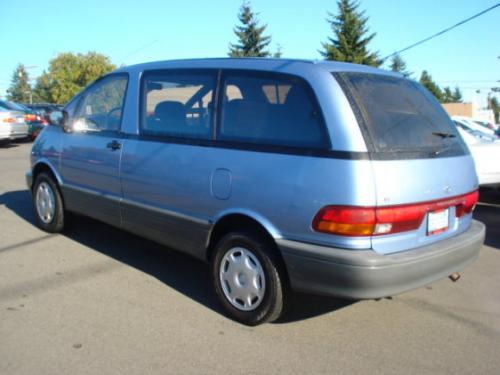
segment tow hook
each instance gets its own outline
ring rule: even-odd
[[[461,275],[457,272],[455,272],[450,275],[449,276],[449,277],[451,281],[456,282],[460,279]]]

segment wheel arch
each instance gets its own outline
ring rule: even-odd
[[[245,230],[249,230],[262,236],[268,241],[286,272],[284,260],[275,240],[282,237],[279,231],[270,221],[255,213],[246,210],[226,212],[218,216],[211,228],[207,237],[206,252],[206,260],[210,262],[214,254],[215,247],[219,240],[226,234],[232,231]]]
[[[42,159],[40,160],[39,160],[33,165],[32,170],[32,186],[29,188],[32,189],[37,176],[41,173],[43,172],[47,173],[53,177],[58,186],[62,186],[62,178],[52,164],[46,159]]]

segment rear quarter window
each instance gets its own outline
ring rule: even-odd
[[[364,134],[367,145],[373,155],[389,159],[406,157],[413,158],[463,155],[468,153],[466,148],[453,123],[442,107],[428,91],[419,84],[410,80],[396,77],[373,74],[359,73],[335,73],[334,75],[344,90],[351,104]]]
[[[221,101],[221,118],[217,138],[224,141],[274,146],[285,146],[303,148],[326,148],[329,144],[321,112],[311,88],[301,79],[283,74],[238,71],[224,73]]]

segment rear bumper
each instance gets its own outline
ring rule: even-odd
[[[293,289],[306,292],[323,294],[355,299],[369,299],[390,296],[426,285],[463,269],[477,258],[485,237],[485,226],[477,221],[472,221],[470,228],[465,232],[453,237],[428,246],[403,252],[386,255],[379,254],[372,250],[347,250],[283,240],[277,241],[287,267]]]

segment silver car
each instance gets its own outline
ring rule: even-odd
[[[6,143],[11,140],[20,139],[24,139],[28,137],[28,126],[25,121],[23,112],[14,111],[5,109],[0,107],[0,143]]]

